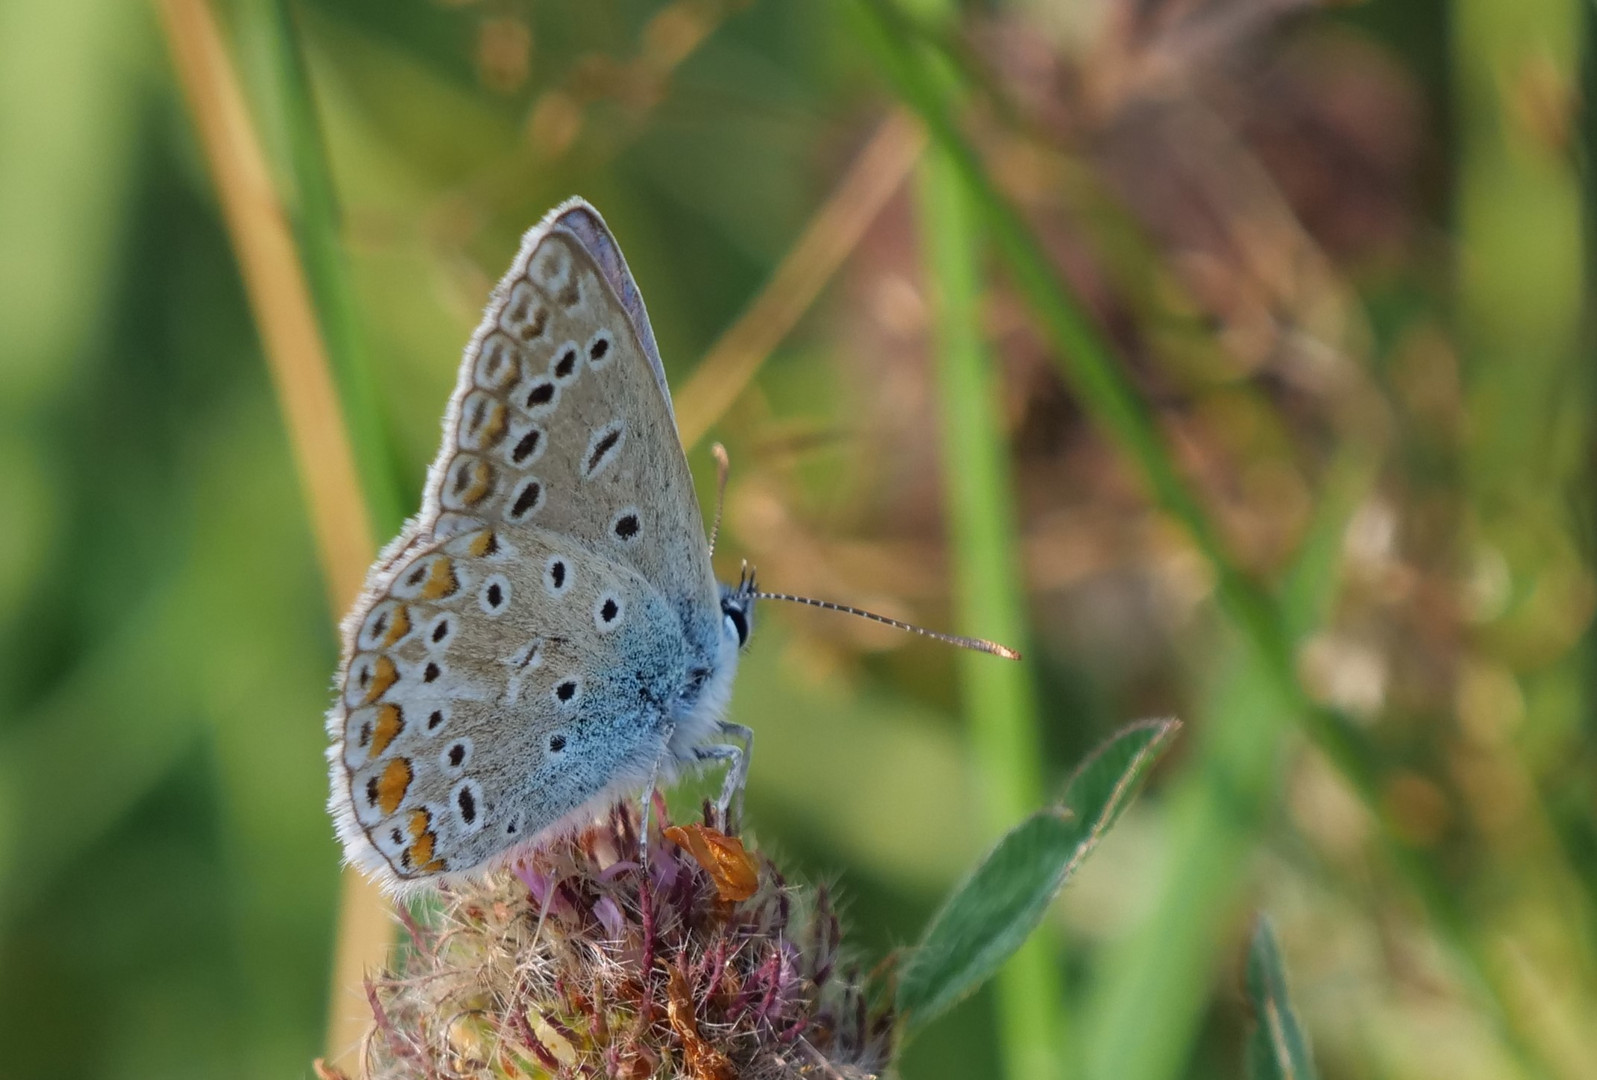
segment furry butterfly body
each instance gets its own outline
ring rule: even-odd
[[[704,760],[732,760],[728,784],[741,783],[748,731],[721,719],[752,619],[753,586],[720,586],[711,571],[709,547],[647,314],[615,241],[593,207],[573,198],[528,233],[465,352],[421,511],[379,557],[343,627],[343,655],[328,725],[332,815],[347,859],[396,892],[496,865],[615,796]]]

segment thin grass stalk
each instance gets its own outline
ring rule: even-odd
[[[1582,4],[1578,138],[1576,149],[1582,202],[1583,271],[1587,281],[1597,279],[1597,3]],[[1588,898],[1586,915],[1588,935],[1597,939],[1597,862],[1588,855],[1597,848],[1597,823],[1589,812],[1586,799],[1573,787],[1565,793],[1554,822],[1566,857]],[[1597,561],[1597,431],[1587,427],[1583,472],[1574,485],[1573,511],[1583,538],[1588,561]],[[1581,354],[1587,372],[1597,371],[1597,302],[1588,288],[1585,302]],[[1587,627],[1580,647],[1586,688],[1597,685],[1597,621]],[[1587,378],[1579,393],[1586,416],[1597,416],[1597,378]],[[1597,700],[1588,689],[1580,706],[1586,731],[1597,730]],[[1589,747],[1584,755],[1587,762],[1597,766],[1597,754]],[[1583,775],[1597,775],[1597,767],[1587,767]]]
[[[909,29],[887,0],[859,0],[883,65],[901,95],[925,123],[935,143],[944,148],[968,188],[1019,291],[1054,347],[1050,356],[1091,417],[1135,462],[1156,504],[1182,524],[1215,573],[1218,599],[1262,664],[1269,669],[1317,742],[1371,806],[1380,806],[1380,768],[1367,744],[1341,715],[1312,703],[1298,681],[1295,668],[1295,642],[1274,599],[1234,563],[1214,526],[1181,475],[1151,413],[1121,367],[1113,351],[1020,216],[997,189],[978,154],[958,130],[946,97],[914,51]]]
[[[161,0],[159,7],[175,66],[210,169],[285,421],[326,584],[330,611],[339,618],[357,594],[375,547],[325,351],[291,233],[217,23],[204,0]]]
[[[306,274],[328,352],[368,509],[378,536],[398,532],[405,516],[393,455],[360,322],[343,241],[343,222],[292,0],[269,0],[270,57],[275,67],[291,171],[296,189],[297,233]]]
[[[1311,703],[1296,680],[1292,643],[1275,602],[1232,561],[1215,528],[1179,472],[1152,415],[1072,289],[1062,279],[1020,215],[997,190],[978,154],[956,127],[947,99],[914,50],[910,30],[887,0],[860,0],[884,66],[902,97],[920,117],[961,175],[1018,289],[1054,346],[1051,357],[1090,415],[1136,464],[1155,502],[1181,523],[1216,573],[1218,598],[1260,658],[1277,676],[1349,777],[1375,801],[1377,766],[1345,722]]]
[[[308,288],[284,210],[272,183],[266,159],[213,13],[204,0],[161,0],[159,10],[173,60],[212,175],[286,426],[325,581],[330,612],[336,621],[355,599],[375,550],[366,504]],[[345,870],[331,998],[330,1056],[347,1063],[364,1027],[363,1015],[346,995],[385,956],[393,933],[386,900],[355,871]]]
[[[271,25],[270,56],[275,65],[290,166],[297,193],[297,233],[307,281],[326,346],[370,521],[381,536],[399,531],[404,517],[393,457],[361,331],[342,238],[342,220],[295,13],[288,0],[267,0]],[[389,902],[363,877],[347,868],[342,875],[327,1024],[327,1054],[335,1065],[349,1066],[368,1021],[368,1011],[359,991],[365,977],[390,949],[394,933]]]
[[[753,380],[760,367],[812,304],[906,178],[925,145],[925,137],[918,122],[896,109],[877,129],[754,300],[717,340],[674,399],[680,437],[688,448],[699,442]]]
[[[1424,902],[1436,930],[1451,947],[1505,1041],[1532,1075],[1549,1075],[1541,1054],[1513,1016],[1511,991],[1470,930],[1466,917],[1429,854],[1402,837],[1389,816],[1384,771],[1369,745],[1342,714],[1314,703],[1296,677],[1296,638],[1275,599],[1233,563],[1216,530],[1179,473],[1150,412],[1115,359],[1112,351],[1020,216],[997,189],[979,155],[959,131],[947,99],[915,50],[914,31],[889,0],[858,0],[868,43],[903,100],[922,118],[935,144],[945,150],[966,184],[1021,295],[1054,347],[1051,357],[1091,417],[1135,462],[1157,505],[1181,522],[1215,573],[1217,598],[1281,700],[1281,720],[1296,719],[1379,821],[1386,852]]]
[[[1002,420],[1001,389],[981,335],[979,241],[976,217],[959,174],[943,152],[934,150],[921,162],[917,192],[918,229],[933,318],[933,348],[939,389],[945,510],[953,552],[959,627],[963,633],[995,639],[1022,649],[1027,627],[1007,434]],[[1041,743],[1036,699],[1029,667],[962,653],[958,658],[963,709],[976,761],[986,833],[999,837],[1043,802],[1044,783],[1038,750]],[[1007,962],[994,983],[1003,1072],[1014,1080],[1062,1077],[1060,1026],[1064,1016],[1054,934],[1039,931]]]

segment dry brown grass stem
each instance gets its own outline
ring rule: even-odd
[[[290,229],[218,24],[206,0],[160,0],[158,5],[172,58],[207,159],[288,431],[296,467],[310,513],[311,525],[335,620],[353,602],[375,550],[371,526],[315,312]],[[349,1062],[367,1021],[363,1001],[348,992],[359,989],[366,970],[382,964],[393,932],[387,905],[377,890],[352,871],[345,872],[339,922],[329,1039],[334,1059]]]
[[[731,327],[716,341],[674,400],[681,439],[692,447],[727,410],[754,377],[764,360],[793,328],[910,173],[926,142],[920,126],[906,113],[895,111],[883,122],[778,267],[766,286]]]
[[[373,538],[325,350],[295,244],[217,23],[204,0],[164,0],[159,4],[173,59],[209,164],[287,427],[335,617],[340,617],[354,599],[375,551]]]

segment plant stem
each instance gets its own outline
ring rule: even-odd
[[[338,618],[357,595],[374,547],[369,521],[327,356],[295,245],[259,139],[213,13],[203,0],[163,0],[160,7],[170,48],[211,170],[250,304],[286,422],[327,585],[329,607]]]
[[[1017,544],[1007,437],[1001,416],[1001,388],[981,337],[978,233],[975,214],[958,171],[943,151],[928,153],[920,167],[917,216],[934,322],[933,343],[939,386],[946,517],[951,535],[961,631],[1019,647],[1025,633],[1024,586]],[[980,780],[986,832],[997,837],[1035,810],[1043,799],[1038,713],[1029,667],[970,652],[959,657],[964,707]],[[996,979],[998,1023],[1005,1073],[1016,1080],[1061,1076],[1059,1025],[1063,1017],[1053,935],[1041,929],[1008,961]]]
[[[376,533],[385,536],[398,531],[405,515],[389,439],[375,389],[375,379],[365,351],[343,243],[342,223],[312,87],[290,0],[267,0],[270,11],[270,53],[274,63],[291,169],[297,191],[297,233],[306,276],[324,337],[369,511]]]

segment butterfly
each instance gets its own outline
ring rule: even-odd
[[[381,553],[345,623],[335,702],[328,714],[330,809],[347,860],[394,893],[464,877],[512,860],[554,832],[582,822],[613,799],[710,762],[727,762],[722,810],[741,794],[752,742],[751,729],[723,719],[740,653],[752,633],[756,599],[783,599],[842,610],[986,651],[1014,655],[992,643],[937,634],[841,605],[757,590],[750,572],[734,584],[718,583],[662,365],[642,299],[610,230],[590,204],[573,197],[528,232],[466,348],[419,513]]]

